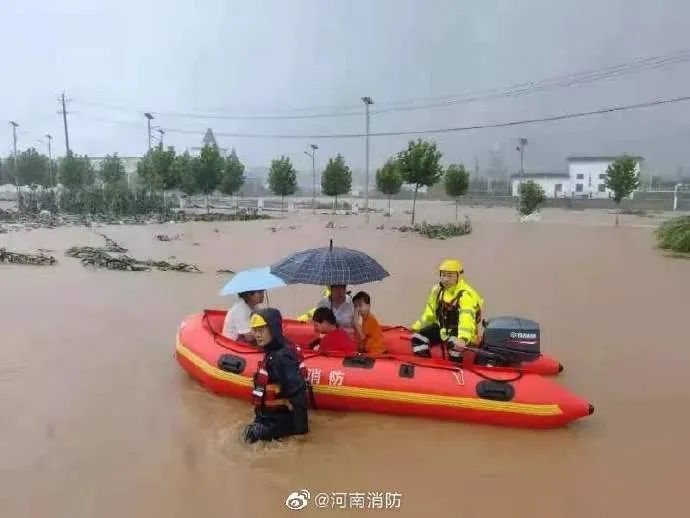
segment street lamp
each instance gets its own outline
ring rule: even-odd
[[[681,183],[677,183],[674,188],[673,207],[673,209],[674,213],[677,209],[678,196],[678,192],[682,185]]]
[[[151,120],[154,118],[151,113],[145,111],[144,115],[147,119],[148,133],[148,146],[149,152],[151,149]]]
[[[44,135],[48,140],[48,145],[49,167],[49,174],[52,182],[55,187],[56,184],[54,176],[53,178],[52,159],[52,146],[51,148],[53,136],[49,134]]]
[[[313,183],[312,206],[312,211],[315,215],[315,205],[316,183],[315,157],[316,150],[318,149],[318,146],[314,144],[309,145],[313,152],[304,151],[304,153],[312,159],[313,177]]]
[[[17,195],[17,202],[19,207],[21,204],[20,193],[17,174],[18,165],[17,154],[17,141],[16,128],[20,125],[14,121],[10,121],[9,123],[12,127],[13,137],[13,151],[14,159],[13,170]]]
[[[524,148],[528,142],[526,138],[519,138],[519,145],[515,148],[520,154],[520,164],[521,162],[520,171],[521,175],[519,185],[519,195],[518,200],[520,200],[522,196],[522,185],[524,181]]]
[[[366,111],[366,169],[365,200],[365,219],[368,224],[369,220],[369,107],[373,102],[372,98],[367,96],[360,99],[365,103]]]

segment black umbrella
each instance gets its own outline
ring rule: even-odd
[[[334,247],[331,239],[329,247],[305,250],[292,254],[281,261],[271,266],[271,273],[282,279],[288,284],[309,284],[322,286],[339,285],[358,285],[381,280],[390,275],[376,260],[361,251],[339,247]]]

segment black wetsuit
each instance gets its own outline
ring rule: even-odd
[[[300,360],[295,352],[287,343],[282,331],[282,317],[278,310],[271,308],[258,311],[267,323],[273,337],[272,341],[264,347],[265,353],[263,365],[268,374],[268,384],[277,384],[280,388],[277,397],[289,401],[291,408],[284,406],[272,407],[262,404],[255,407],[255,421],[245,429],[245,439],[249,442],[255,442],[259,440],[268,441],[291,435],[308,433],[308,411],[307,384],[300,370]]]

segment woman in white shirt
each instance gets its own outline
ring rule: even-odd
[[[264,291],[257,291],[243,292],[238,294],[239,299],[230,309],[227,313],[224,321],[223,330],[223,335],[233,340],[251,343],[254,341],[254,336],[251,330],[250,323],[250,318],[253,311],[260,309],[264,299]]]

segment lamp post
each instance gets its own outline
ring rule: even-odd
[[[151,113],[147,112],[143,115],[147,118],[148,136],[148,146],[149,152],[151,149],[151,120],[154,118]]]
[[[313,178],[312,207],[312,213],[315,214],[315,206],[316,184],[316,179],[315,158],[315,154],[318,146],[314,144],[310,144],[309,146],[312,150],[312,152],[304,151],[304,153],[312,159]]]
[[[12,127],[13,137],[13,151],[14,159],[13,170],[17,195],[17,202],[19,207],[21,205],[19,184],[17,174],[18,165],[17,150],[17,141],[16,128],[20,125],[14,121],[10,121],[9,123]]]
[[[160,135],[160,137],[159,146],[162,151],[163,148],[163,136],[165,133],[165,131],[163,129],[159,128],[157,130]]]
[[[372,98],[367,96],[362,98],[362,100],[365,104],[366,110],[366,172],[365,176],[366,180],[365,189],[365,220],[368,224],[369,220],[369,123],[370,125],[369,107],[373,102]]]
[[[53,139],[52,135],[48,134],[47,134],[45,135],[48,140],[48,145],[49,167],[49,173],[53,186],[57,185],[56,184],[55,177],[54,179],[52,165],[52,139]]]
[[[516,149],[520,154],[520,175],[519,190],[518,203],[518,207],[520,206],[520,202],[522,195],[522,185],[524,181],[524,148],[528,142],[526,138],[519,138],[519,143]]]

